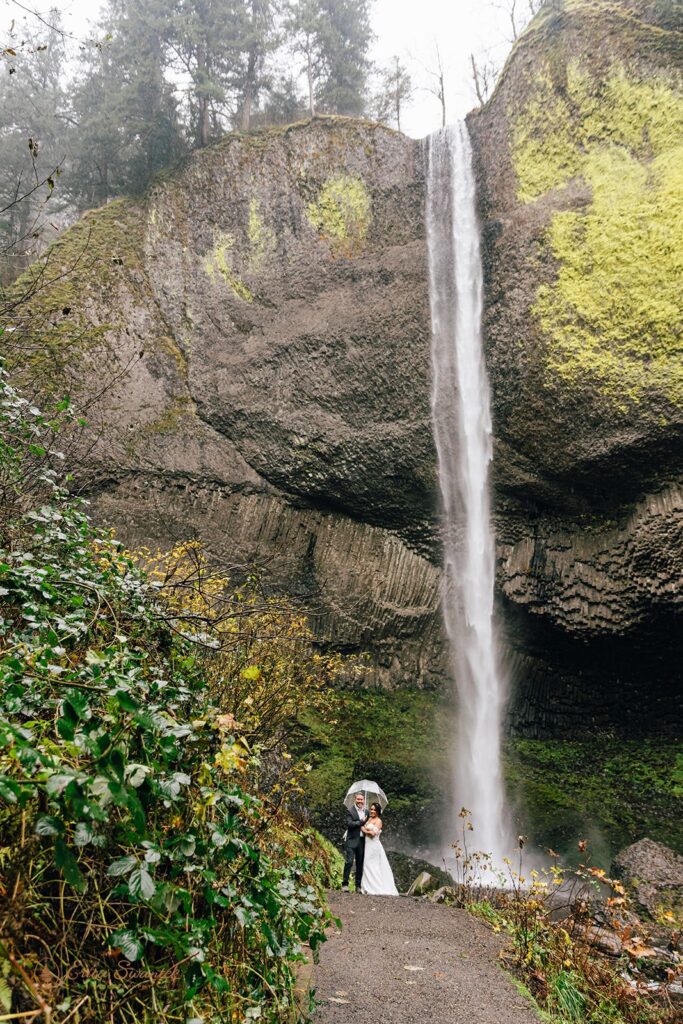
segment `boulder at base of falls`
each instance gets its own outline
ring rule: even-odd
[[[433,903],[452,903],[456,901],[458,896],[457,890],[451,886],[442,886],[430,893],[428,899]]]
[[[393,873],[396,886],[401,893],[410,892],[411,895],[418,895],[442,886],[453,886],[454,882],[450,875],[444,870],[424,860],[396,851],[386,851]],[[416,883],[423,875],[428,875],[431,881],[427,888],[422,890],[418,893],[410,891]]]
[[[644,838],[622,850],[616,857],[612,866],[612,874],[623,880],[639,912],[654,921],[663,922],[670,913],[672,926],[683,921],[683,858],[665,845]]]
[[[407,896],[421,896],[434,889],[436,884],[435,880],[429,872],[423,871],[418,875],[410,886],[407,892]]]

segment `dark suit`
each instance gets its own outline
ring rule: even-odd
[[[345,853],[345,863],[343,873],[343,885],[348,886],[352,866],[355,858],[355,877],[356,889],[360,889],[363,871],[365,837],[361,831],[361,825],[367,821],[367,815],[361,820],[355,805],[347,813],[346,828],[347,834],[344,847]]]

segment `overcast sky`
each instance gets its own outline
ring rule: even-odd
[[[375,0],[373,10],[373,27],[377,37],[372,56],[378,64],[387,64],[395,54],[408,66],[415,86],[414,98],[406,110],[402,129],[412,136],[423,136],[440,125],[441,112],[438,100],[428,92],[430,77],[426,69],[436,67],[435,49],[438,44],[445,71],[448,121],[455,120],[476,105],[471,83],[470,52],[482,57],[484,53],[501,64],[510,48],[509,17],[505,9],[507,0]],[[76,36],[82,36],[96,19],[102,5],[100,0],[22,0],[22,4],[45,15],[56,6],[62,11],[65,27]],[[21,19],[23,11],[11,0],[0,0],[3,27],[12,16]],[[522,2],[517,5],[523,9],[527,6]]]

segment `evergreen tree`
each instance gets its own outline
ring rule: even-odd
[[[88,49],[85,68],[74,91],[73,107],[76,124],[72,139],[72,170],[69,182],[71,190],[81,205],[97,204],[114,195],[140,192],[157,171],[177,159],[183,149],[173,84],[166,79],[167,56],[163,35],[166,5],[162,0],[110,0],[102,27],[105,38]]]
[[[166,35],[169,44],[170,64],[173,72],[187,80],[187,100],[185,113],[190,137],[194,145],[205,146],[223,131],[235,109],[234,80],[239,51],[237,42],[243,31],[243,0],[172,0]]]
[[[63,204],[60,191],[52,192],[66,152],[64,138],[69,119],[63,113],[66,106],[63,78],[66,55],[58,11],[50,14],[51,24],[22,22],[3,54],[3,74],[0,79],[0,212],[1,249],[4,259],[2,277],[6,280],[16,275],[40,246],[41,236],[46,225],[45,202],[49,198],[51,215],[55,215]]]
[[[314,117],[316,111],[316,90],[324,69],[323,26],[322,11],[319,0],[295,0],[289,6],[285,23],[286,31],[294,53],[304,59],[301,70],[306,76],[309,114]]]
[[[304,119],[309,111],[298,87],[297,75],[291,74],[276,77],[268,83],[268,90],[262,111],[254,117],[253,123],[268,125],[279,124],[290,124]]]
[[[328,113],[359,115],[367,111],[366,88],[371,65],[367,55],[373,38],[369,20],[370,0],[291,0],[286,21],[286,28],[293,50],[303,58],[302,73],[306,74],[310,114],[315,114],[317,107]]]
[[[367,106],[366,87],[371,66],[368,53],[373,37],[370,25],[370,0],[320,0],[321,16],[321,51],[324,71],[317,90],[318,104],[325,112],[358,116],[365,113]]]
[[[244,131],[249,129],[253,110],[260,94],[269,84],[266,74],[266,58],[276,47],[277,35],[275,28],[275,19],[278,9],[275,0],[247,0],[241,6],[238,19],[241,24],[241,31],[237,44],[240,60],[238,69],[234,77],[234,83],[237,88],[239,99],[240,126]]]

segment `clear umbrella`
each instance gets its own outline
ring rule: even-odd
[[[349,809],[354,805],[356,795],[361,792],[365,798],[366,806],[373,802],[378,802],[383,810],[388,802],[386,795],[376,782],[365,779],[353,783],[350,787],[344,799],[344,804]]]

